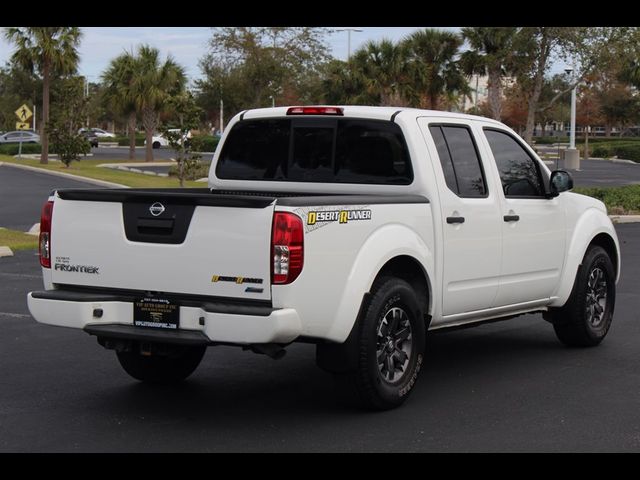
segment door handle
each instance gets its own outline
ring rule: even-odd
[[[456,216],[458,217],[451,216],[453,217],[447,217],[446,220],[448,224],[460,224],[465,222],[465,218],[464,217]]]
[[[519,215],[505,215],[503,218],[505,222],[515,222],[519,221],[520,218]]]

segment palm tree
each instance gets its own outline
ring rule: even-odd
[[[326,64],[322,83],[322,87],[324,102],[329,104],[342,105],[374,104],[379,103],[379,96],[374,94],[367,90],[367,78],[365,78],[363,71],[363,67],[356,66],[352,63],[348,64],[340,60],[334,59]]]
[[[178,64],[169,56],[165,62],[161,65],[158,49],[143,44],[138,50],[138,54],[134,59],[134,74],[130,85],[129,94],[131,99],[142,117],[142,122],[145,129],[146,145],[146,151],[145,162],[153,161],[152,137],[159,123],[159,115],[167,106],[169,99],[184,90],[186,82],[184,68]]]
[[[502,79],[510,69],[513,53],[513,41],[517,31],[517,27],[463,27],[462,32],[463,37],[469,42],[471,49],[463,53],[461,57],[461,62],[467,75],[475,74],[488,76],[488,101],[492,116],[496,120],[501,120],[502,102]]]
[[[426,29],[412,33],[403,43],[409,54],[409,65],[414,76],[412,84],[420,106],[437,110],[440,106],[442,97],[452,100],[460,94],[469,94],[468,84],[459,64],[458,57],[459,50],[463,42],[461,36],[455,33],[431,29]]]
[[[75,27],[9,27],[4,30],[5,37],[9,42],[15,44],[16,49],[12,56],[12,60],[30,72],[37,71],[43,78],[43,98],[42,113],[43,117],[41,138],[42,142],[42,150],[40,163],[47,164],[49,142],[48,135],[50,83],[55,76],[75,73],[79,59],[77,48],[82,34],[79,28]]]
[[[137,116],[136,105],[131,94],[131,87],[135,73],[135,59],[131,53],[124,53],[112,60],[107,69],[102,75],[102,81],[105,89],[103,95],[103,99],[113,110],[127,119],[129,135],[129,159],[135,159],[135,152]]]
[[[365,89],[370,96],[377,97],[379,105],[397,105],[401,106],[405,103],[404,96],[408,79],[406,65],[407,53],[402,45],[397,45],[388,40],[384,39],[379,42],[369,41],[351,57],[350,66],[360,78],[364,79]]]

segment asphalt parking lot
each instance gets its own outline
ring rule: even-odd
[[[37,172],[29,172],[5,165],[0,165],[0,227],[8,228],[27,232],[35,223],[39,222],[43,204],[54,189],[67,188],[100,188],[88,183]]]
[[[605,160],[592,160],[581,160],[579,170],[568,170],[573,177],[575,186],[588,187],[603,187],[620,186],[640,183],[640,164],[634,163],[622,163]],[[551,170],[564,168],[564,160],[547,164]]]
[[[276,361],[231,347],[210,348],[199,368],[189,380],[178,387],[154,387],[137,383],[122,371],[114,355],[83,332],[37,324],[27,312],[26,292],[43,288],[35,251],[16,252],[15,256],[0,259],[0,452],[224,452],[228,451],[303,452],[359,452],[576,451],[597,452],[638,451],[640,447],[640,411],[637,407],[640,388],[640,325],[638,318],[640,267],[640,224],[617,225],[622,250],[623,266],[613,326],[603,345],[590,349],[568,349],[559,344],[550,325],[535,314],[472,329],[430,334],[425,369],[408,402],[401,409],[380,413],[366,413],[346,408],[334,401],[332,378],[315,367],[313,345],[292,345],[284,359]],[[30,182],[8,167],[0,167],[0,226],[21,221],[29,227],[38,220],[42,203],[52,188],[63,186],[60,178],[36,174]]]
[[[341,452],[440,451],[637,451],[640,447],[640,412],[637,407],[640,388],[640,325],[637,318],[640,224],[618,225],[624,263],[613,326],[604,344],[594,349],[567,349],[558,344],[551,327],[538,315],[527,315],[510,321],[429,336],[425,370],[409,401],[400,409],[381,413],[365,413],[345,408],[334,401],[331,378],[315,367],[313,345],[291,345],[284,360],[276,361],[231,347],[210,348],[195,375],[179,387],[154,387],[136,383],[121,370],[114,355],[83,332],[40,325],[29,317],[24,297],[29,290],[42,288],[35,252],[18,252],[15,257],[0,259],[0,366],[0,452],[130,452],[321,451]]]

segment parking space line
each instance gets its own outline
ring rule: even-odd
[[[12,273],[0,272],[0,277],[2,276],[15,277],[23,278],[36,279],[40,279],[43,277],[40,275],[36,275],[22,274]]]
[[[0,312],[0,317],[5,316],[13,318],[31,318],[31,315],[27,314],[23,314],[6,312]]]

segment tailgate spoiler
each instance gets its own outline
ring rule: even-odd
[[[166,201],[175,205],[184,205],[247,208],[265,208],[273,203],[276,199],[275,197],[258,195],[220,195],[212,193],[209,189],[173,189],[166,188],[162,189],[66,189],[58,190],[57,194],[61,199],[68,200],[99,202],[138,203],[149,203]]]
[[[265,208],[275,201],[282,206],[318,206],[364,204],[368,205],[383,204],[406,204],[429,203],[428,199],[424,196],[412,194],[407,195],[337,194],[317,194],[288,192],[212,191],[206,188],[198,189],[177,189],[165,188],[161,189],[63,189],[56,192],[61,199],[69,200],[128,203],[141,203],[165,201],[178,205],[186,205],[249,208]]]

